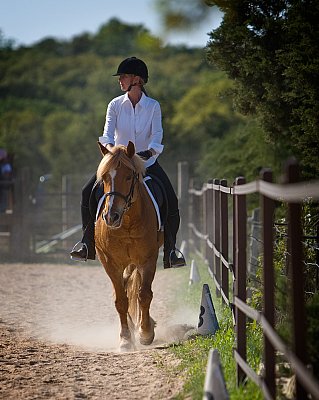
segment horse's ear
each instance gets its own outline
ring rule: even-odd
[[[109,152],[107,148],[99,142],[97,142],[100,150],[103,156]]]
[[[130,140],[127,146],[126,153],[129,158],[132,158],[135,153],[135,147],[134,145]]]

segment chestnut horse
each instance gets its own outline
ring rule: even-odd
[[[105,199],[105,205],[97,220],[95,230],[95,242],[97,254],[113,284],[115,299],[115,305],[120,321],[120,351],[134,350],[135,331],[138,331],[140,344],[150,345],[154,338],[154,329],[155,323],[150,314],[150,305],[153,297],[152,284],[154,278],[159,249],[163,242],[163,232],[158,231],[158,222],[155,210],[143,182],[143,176],[145,172],[144,161],[135,154],[135,148],[133,143],[129,142],[128,146],[114,146],[110,152],[99,143],[100,150],[104,156],[97,169],[97,180],[103,183]]]

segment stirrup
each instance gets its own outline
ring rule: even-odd
[[[73,260],[77,261],[86,262],[88,258],[88,248],[87,244],[80,241],[75,244],[70,253],[70,258]],[[85,258],[77,257],[78,256],[71,254],[73,253],[82,249],[76,250],[79,245],[82,245],[82,248],[85,248],[86,252],[86,254]]]
[[[170,268],[177,268],[181,267],[186,266],[186,262],[185,258],[183,254],[179,249],[176,248],[170,251],[169,260],[169,264]],[[181,264],[179,265],[173,266],[172,263],[172,255],[175,254],[177,258],[177,259],[181,261]],[[182,257],[178,257],[176,254],[177,251],[181,256]]]

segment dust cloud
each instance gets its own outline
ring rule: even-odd
[[[73,345],[92,351],[101,351],[114,352],[118,351],[119,331],[119,322],[113,299],[113,290],[109,279],[101,266],[75,266],[56,264],[1,264],[0,269],[0,286],[1,322],[20,330],[31,337],[53,343]],[[196,325],[198,317],[197,310],[190,310],[184,307],[176,309],[171,308],[174,292],[179,283],[175,279],[173,271],[158,270],[153,285],[154,296],[151,308],[151,314],[157,323],[155,334],[155,339],[151,347],[158,346],[183,339],[186,332],[190,330]],[[147,348],[138,345],[138,349]]]

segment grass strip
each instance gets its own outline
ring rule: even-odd
[[[181,362],[176,368],[178,373],[182,373],[186,379],[182,392],[175,398],[176,400],[187,399],[202,399],[203,395],[204,383],[209,349],[214,348],[219,351],[222,366],[227,389],[231,400],[236,399],[262,399],[263,397],[259,388],[248,379],[243,386],[237,387],[236,382],[236,366],[233,354],[233,349],[235,346],[235,336],[230,309],[222,305],[221,298],[216,297],[214,284],[208,272],[207,266],[202,260],[197,259],[196,264],[201,277],[201,282],[190,285],[188,284],[189,276],[189,268],[181,268],[179,272],[181,284],[180,288],[184,292],[177,294],[176,301],[184,303],[188,307],[197,307],[199,311],[203,283],[206,283],[209,285],[220,328],[214,336],[196,336],[184,341],[172,345],[170,349]],[[260,368],[262,356],[262,332],[259,326],[255,322],[247,324],[247,358],[251,367],[256,371]],[[188,286],[188,290],[184,289]]]

